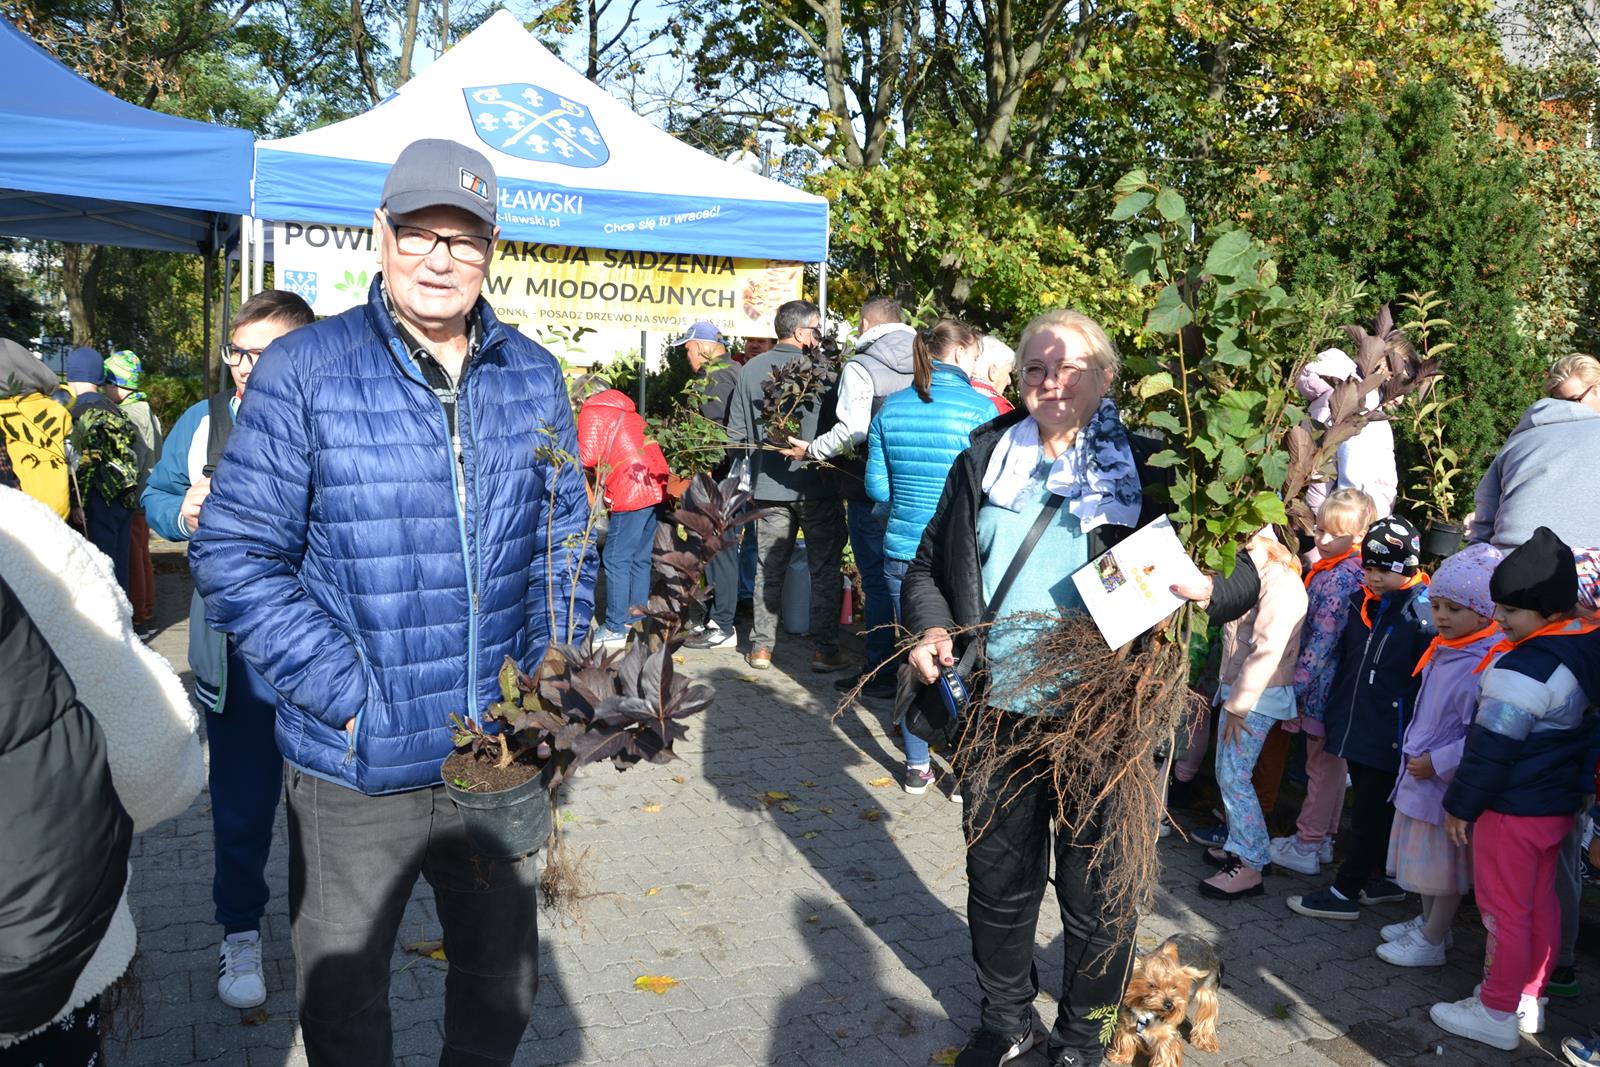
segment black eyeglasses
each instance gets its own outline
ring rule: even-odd
[[[252,364],[258,360],[263,352],[264,348],[251,349],[229,343],[224,343],[220,346],[223,362],[229,366],[238,366],[247,356]]]
[[[390,213],[384,212],[385,220],[395,235],[397,248],[402,254],[418,257],[430,255],[440,243],[444,243],[451,257],[458,262],[470,265],[481,265],[487,261],[492,244],[492,238],[473,234],[442,235],[432,230],[407,224],[397,224]]]

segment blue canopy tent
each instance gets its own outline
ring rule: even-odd
[[[144,109],[108,94],[70,70],[4,19],[0,21],[0,234],[73,243],[113,245],[172,252],[204,253],[218,248],[227,230],[249,209],[254,140],[248,131],[188,120]]]

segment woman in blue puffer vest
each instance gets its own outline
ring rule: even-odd
[[[918,332],[913,344],[913,387],[888,396],[869,427],[866,487],[872,499],[889,504],[885,549],[885,573],[897,622],[901,582],[937,506],[954,461],[969,445],[970,432],[997,417],[994,403],[971,385],[969,373],[981,353],[981,335],[961,322],[944,318],[928,329]],[[932,779],[928,743],[903,730],[907,761],[905,791],[914,794],[924,793]]]

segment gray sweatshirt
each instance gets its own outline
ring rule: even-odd
[[[1600,495],[1585,488],[1586,474],[1600,468],[1600,415],[1582,404],[1547,397],[1530,406],[1489,467],[1477,488],[1475,513],[1469,537],[1472,542],[1488,542],[1506,552],[1525,543],[1539,525],[1547,526],[1574,550],[1600,544]]]
[[[800,348],[785,342],[750,360],[740,372],[728,410],[728,430],[730,442],[748,447],[731,449],[730,454],[748,456],[750,464],[750,485],[756,501],[787,502],[838,497],[837,476],[824,470],[792,461],[764,444],[766,434],[760,410],[764,384],[775,368],[801,356]],[[824,398],[818,396],[802,410],[798,438],[813,441],[817,436]]]

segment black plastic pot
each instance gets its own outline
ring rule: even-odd
[[[1465,533],[1465,528],[1460,524],[1430,519],[1425,526],[1422,542],[1424,552],[1442,559],[1455,553],[1460,549]]]
[[[475,792],[463,789],[448,781],[446,786],[461,815],[469,843],[477,854],[490,859],[511,859],[537,851],[543,847],[551,832],[552,820],[549,791],[542,782],[542,776],[536,776],[527,782],[507,790],[492,792]]]

